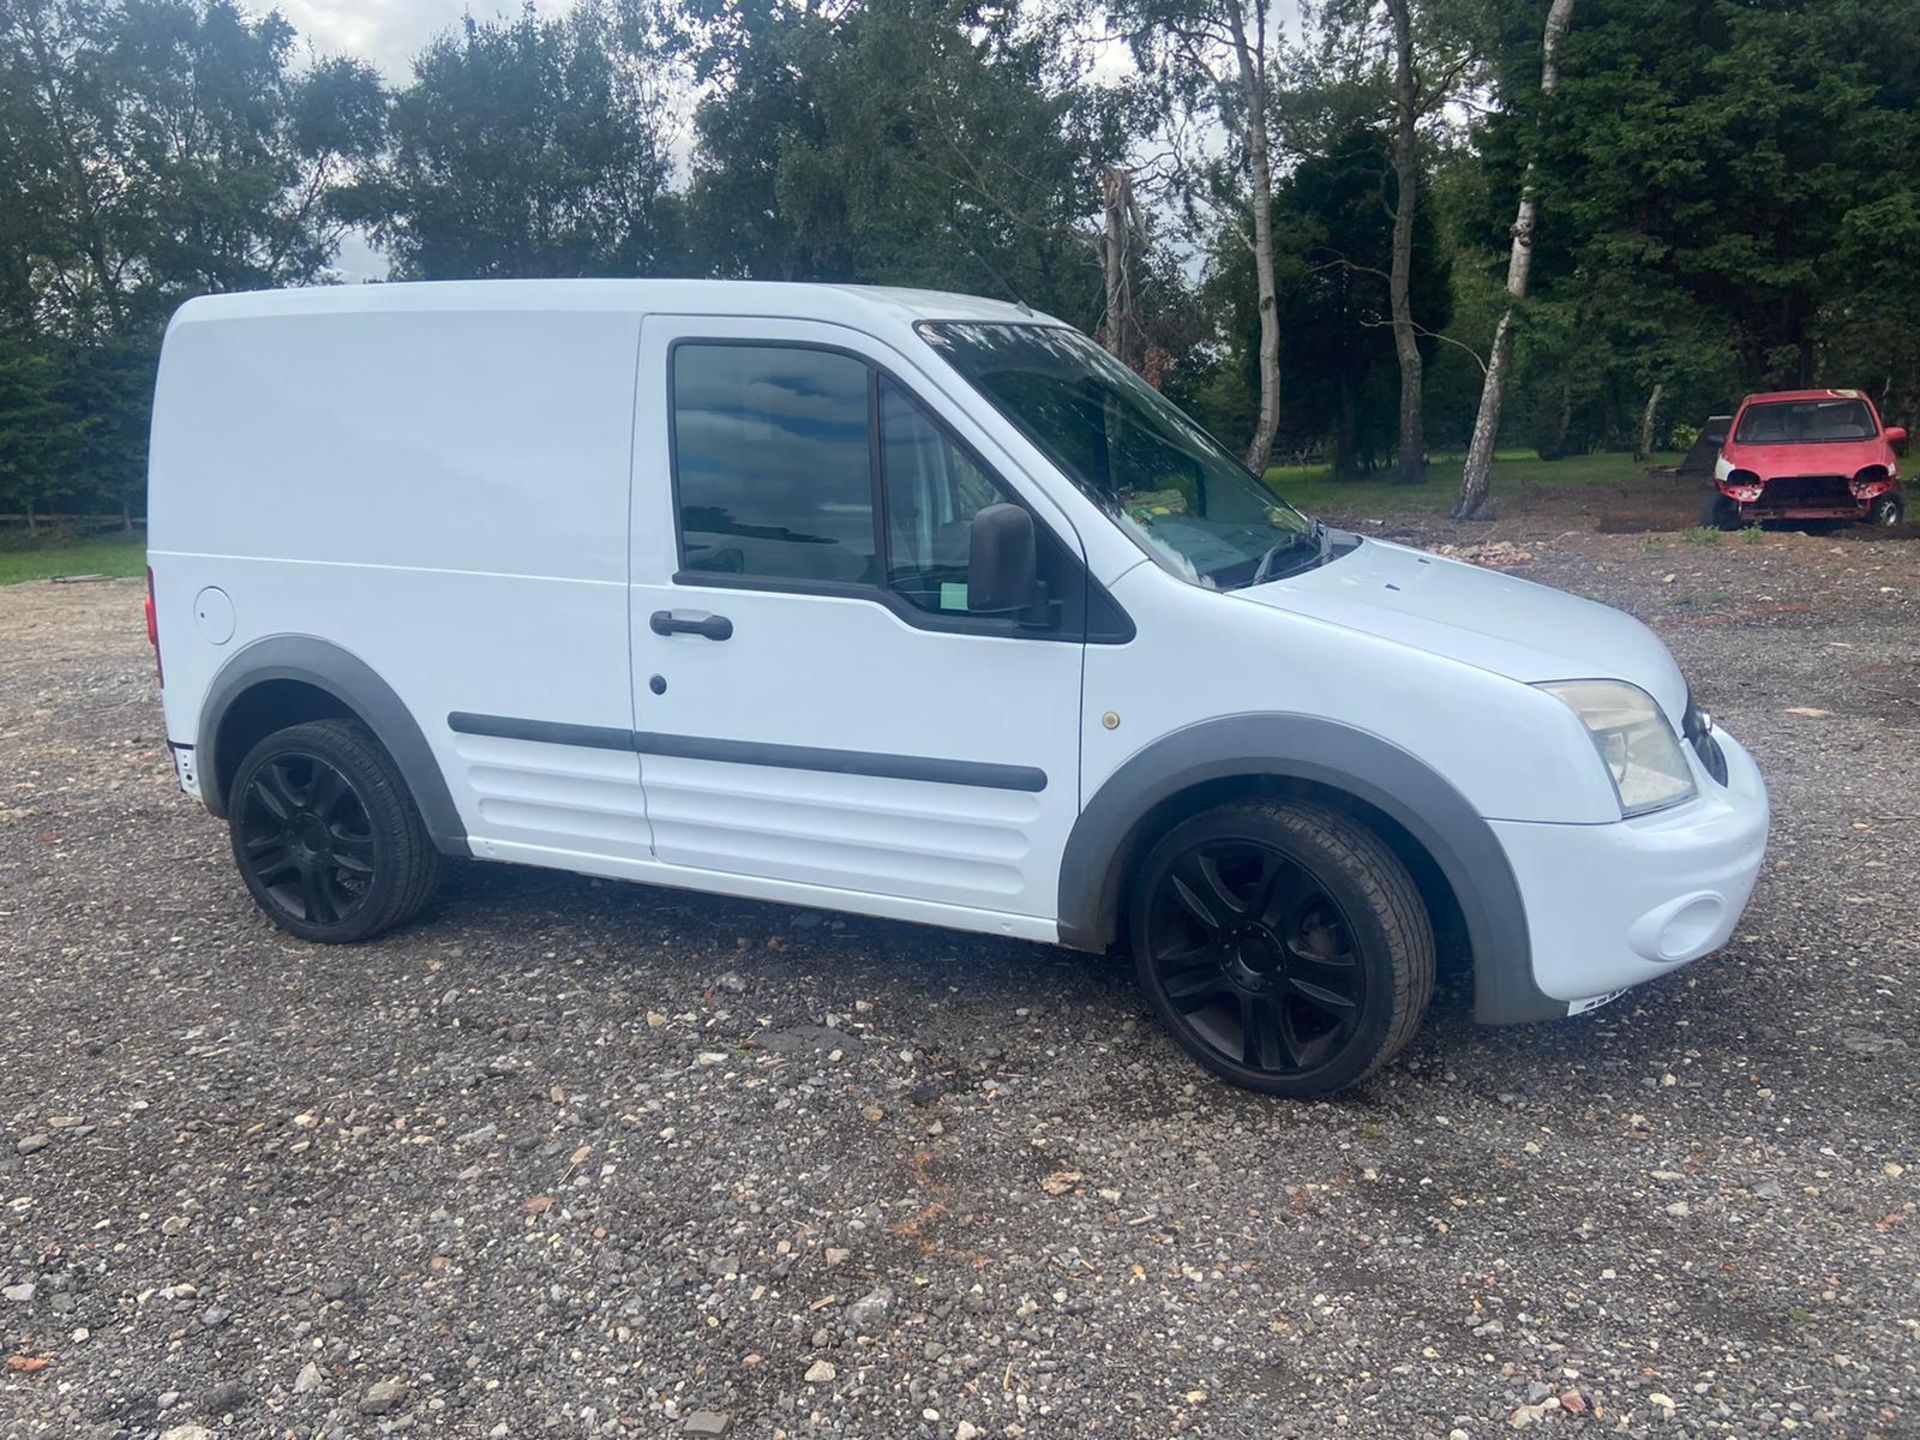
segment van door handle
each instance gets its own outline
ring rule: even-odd
[[[650,618],[650,628],[656,634],[663,636],[683,633],[699,635],[713,641],[726,641],[733,634],[733,626],[730,619],[722,615],[661,610],[653,612]]]

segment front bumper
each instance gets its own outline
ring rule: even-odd
[[[1868,502],[1835,503],[1830,505],[1799,503],[1769,504],[1764,498],[1760,501],[1739,506],[1741,520],[1750,522],[1828,520],[1857,521],[1865,518],[1871,508]]]
[[[1761,871],[1770,813],[1764,783],[1750,755],[1725,731],[1714,731],[1728,766],[1724,787],[1696,766],[1697,798],[1668,810],[1611,824],[1585,825],[1490,821],[1512,867],[1527,914],[1534,982],[1542,993],[1574,1014],[1721,948],[1731,935]]]
[[[1744,499],[1722,483],[1721,491],[1737,504],[1742,519],[1747,521],[1782,520],[1860,520],[1866,518],[1875,499],[1900,487],[1897,475],[1870,481],[1833,474],[1829,476],[1786,476],[1764,481],[1757,497]]]

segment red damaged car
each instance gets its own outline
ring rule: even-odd
[[[1907,431],[1884,426],[1870,398],[1858,390],[1806,390],[1750,395],[1741,404],[1715,466],[1716,492],[1703,515],[1703,524],[1729,530],[1768,520],[1857,520],[1885,526],[1899,525],[1904,514],[1897,459],[1905,449]]]

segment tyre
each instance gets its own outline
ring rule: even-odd
[[[265,737],[242,759],[229,796],[229,826],[235,862],[255,901],[279,927],[300,938],[321,943],[350,943],[369,939],[411,918],[429,902],[438,882],[441,862],[396,765],[375,739],[357,723],[330,719],[300,724]]]
[[[1702,514],[1701,522],[1702,528],[1713,528],[1725,531],[1733,531],[1742,528],[1743,523],[1738,503],[1723,494],[1716,493],[1708,502]]]
[[[1900,525],[1904,518],[1904,502],[1900,494],[1890,492],[1877,497],[1870,506],[1867,518],[1870,524],[1880,527],[1892,527]]]
[[[1247,802],[1209,810],[1174,827],[1153,847],[1133,879],[1128,926],[1139,981],[1151,1007],[1184,1050],[1215,1074],[1247,1089],[1294,1099],[1327,1095],[1364,1078],[1391,1060],[1415,1034],[1431,999],[1435,973],[1434,940],[1426,909],[1408,872],[1377,835],[1346,814],[1304,802]]]

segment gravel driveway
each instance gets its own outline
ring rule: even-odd
[[[1900,1436],[1920,1434],[1920,1275],[1915,1255],[1920,831],[1918,545],[1789,535],[1699,547],[1674,536],[1558,535],[1538,519],[1484,532],[1523,573],[1629,606],[1663,631],[1707,704],[1761,757],[1778,811],[1768,871],[1731,949],[1581,1020],[1501,1031],[1474,1028],[1456,987],[1399,1064],[1340,1102],[1290,1106],[1230,1091],[1188,1064],[1148,1021],[1123,963],[1010,942],[498,867],[459,866],[429,919],[361,950],[303,948],[266,924],[231,871],[223,832],[171,783],[134,582],[0,589],[0,1425],[4,1436],[630,1435],[1087,1436],[1491,1436],[1499,1433]]]

